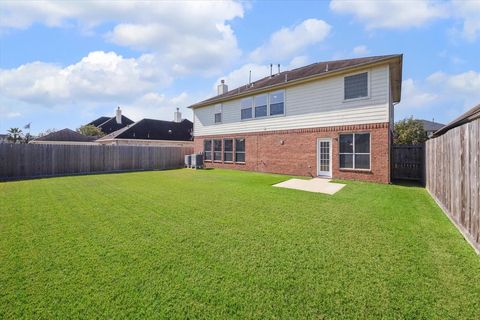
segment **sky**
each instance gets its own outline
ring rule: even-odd
[[[179,107],[185,118],[193,118],[189,105],[214,95],[219,79],[225,79],[230,89],[247,83],[250,69],[254,80],[269,75],[269,63],[281,64],[281,70],[287,70],[320,61],[403,53],[402,101],[395,107],[395,119],[399,120],[409,116],[446,123],[480,102],[480,0],[446,1],[400,1],[394,0],[372,1],[172,1],[86,1],[0,1],[0,133],[31,123],[31,133],[35,134],[50,129],[76,128],[101,116],[113,116],[118,105],[125,115],[135,121],[145,118],[172,120],[175,108]]]

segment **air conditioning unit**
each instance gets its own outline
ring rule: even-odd
[[[192,154],[191,157],[191,168],[198,169],[200,169],[204,167],[203,156],[203,154]]]
[[[185,155],[185,168],[191,168],[192,160],[192,155]]]

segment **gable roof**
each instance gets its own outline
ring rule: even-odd
[[[44,136],[34,139],[37,141],[65,141],[86,142],[90,142],[94,141],[98,138],[96,137],[86,136],[70,129],[66,128],[61,130],[53,132]]]
[[[443,127],[445,125],[443,124],[431,121],[421,119],[417,120],[420,121],[422,123],[424,131],[436,131]]]
[[[180,122],[169,121],[150,119],[143,119],[133,124],[118,130],[101,138],[100,140],[123,139],[154,140],[188,141],[193,141],[192,131],[193,129],[193,124],[190,120],[185,119]]]
[[[112,117],[107,120],[99,125],[97,125],[97,127],[107,134],[111,133],[125,127],[134,123],[134,121],[122,115],[121,118],[122,120],[120,124],[116,122],[116,117]]]
[[[97,118],[98,119],[92,121],[92,122],[85,124],[88,125],[92,125],[96,127],[97,127],[103,123],[109,120],[110,118],[111,120],[111,117],[104,116]]]
[[[189,106],[189,108],[196,108],[234,99],[269,90],[278,89],[290,86],[296,84],[342,73],[369,66],[386,63],[390,64],[390,80],[393,85],[392,90],[393,102],[400,102],[401,96],[402,66],[403,56],[401,53],[392,55],[376,56],[352,59],[319,62],[291,70],[284,71],[276,74],[271,77],[269,76],[253,82],[249,85],[244,85],[224,93]]]
[[[460,126],[464,124],[480,118],[480,104],[479,104],[474,107],[458,117],[437,131],[433,134],[433,137],[437,137],[456,127]]]

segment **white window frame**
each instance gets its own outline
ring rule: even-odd
[[[223,121],[223,104],[218,104],[214,105],[214,124],[221,124]],[[216,120],[216,115],[219,114],[220,114],[220,120],[218,123]]]
[[[369,70],[365,70],[357,72],[348,74],[342,77],[342,98],[343,102],[350,102],[354,101],[370,99],[371,95],[371,71]],[[348,77],[360,74],[364,74],[362,73],[367,73],[367,96],[348,99],[345,99],[345,78]]]
[[[223,162],[223,139],[212,139],[212,162],[216,162],[219,163]],[[215,148],[215,141],[220,141],[220,151],[216,151]],[[220,160],[215,160],[215,154],[216,152],[220,152]]]
[[[205,154],[208,152],[210,153],[210,157],[212,158],[208,159],[210,160],[204,159],[204,161],[212,162],[213,160],[213,140],[211,139],[204,139],[203,143],[203,147],[204,153]],[[210,151],[206,151],[205,150],[205,143],[206,141],[210,141]]]
[[[259,119],[263,119],[269,117],[269,93],[263,93],[253,96],[253,101],[252,118]],[[257,117],[256,114],[256,107],[255,98],[264,95],[266,95],[266,115]]]
[[[284,90],[279,90],[273,91],[268,93],[268,106],[267,110],[268,114],[268,117],[274,117],[285,116],[286,112],[286,90],[282,89]],[[278,92],[282,92],[283,94],[283,113],[281,114],[274,115],[270,115],[270,95]]]
[[[244,164],[246,163],[246,138],[238,138],[234,138],[234,149],[233,160],[235,163]],[[244,151],[237,151],[236,144],[236,140],[241,140],[243,139],[244,143]],[[236,156],[237,153],[243,153],[245,161],[237,161]]]
[[[372,164],[371,161],[372,146],[371,141],[371,132],[342,132],[344,133],[339,133],[338,139],[338,143],[339,159],[338,158],[339,168],[342,170],[369,171],[371,171]],[[356,145],[355,140],[355,135],[357,134],[369,134],[369,153],[356,153],[355,150]],[[350,153],[340,152],[341,135],[353,135],[353,149],[352,153]],[[355,163],[355,155],[358,155],[369,155],[369,168],[356,168]],[[340,155],[352,155],[352,168],[341,167]]]
[[[240,99],[240,117],[241,121],[250,121],[255,118],[254,109],[254,96],[249,96],[251,97],[247,97]],[[247,109],[251,109],[252,116],[249,118],[242,119],[242,111]],[[251,100],[251,104],[249,108],[247,107],[243,107],[242,104],[242,100],[247,100],[245,99],[249,99]]]
[[[233,163],[235,159],[234,156],[235,145],[234,147],[235,139],[233,138],[223,138],[222,141],[222,158],[224,163]],[[225,148],[225,140],[231,140],[232,142],[232,150],[230,151],[226,151]],[[226,159],[225,155],[226,153],[230,153],[232,156],[232,160],[228,161],[224,159]]]

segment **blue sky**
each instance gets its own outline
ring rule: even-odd
[[[318,61],[397,53],[404,53],[402,102],[396,106],[396,120],[409,116],[447,122],[480,101],[480,1],[333,1],[168,2],[88,1],[79,2],[55,1],[34,2],[4,1],[0,2],[0,134],[12,127],[22,127],[30,121],[32,134],[52,128],[75,128],[99,116],[112,115],[119,104],[125,115],[135,120],[145,117],[171,120],[175,107],[180,107],[185,117],[191,118],[191,111],[185,108],[190,104],[213,95],[215,84],[223,78],[231,88],[246,83],[250,69],[256,79],[267,75],[270,63],[280,63],[285,70]]]

